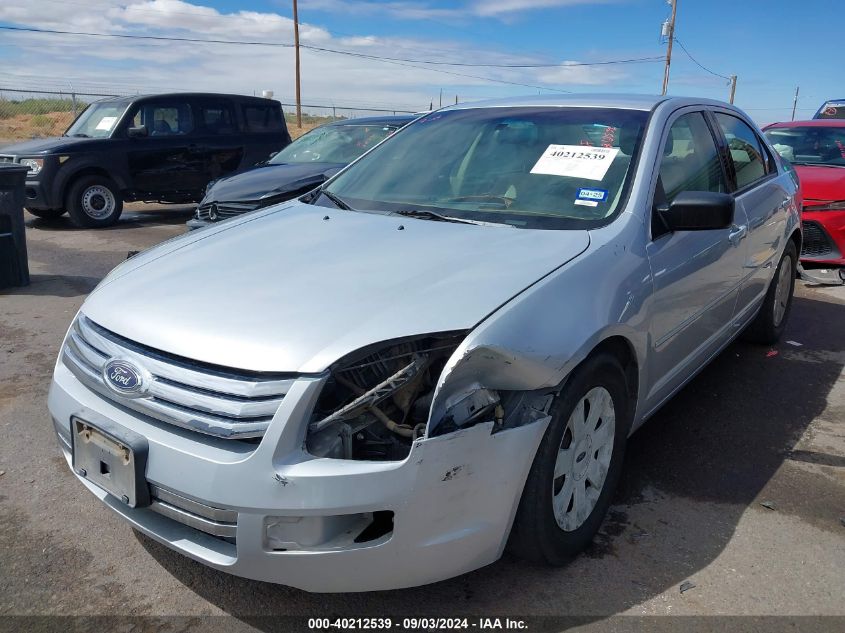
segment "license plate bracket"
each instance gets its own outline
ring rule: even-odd
[[[80,476],[101,488],[130,507],[144,507],[150,504],[149,488],[145,478],[148,450],[148,442],[143,436],[109,421],[100,421],[94,423],[74,417],[71,420],[72,453],[74,471]]]

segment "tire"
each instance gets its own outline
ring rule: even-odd
[[[122,212],[123,206],[123,199],[119,189],[113,181],[105,176],[93,175],[81,177],[73,183],[68,192],[66,208],[72,220],[77,226],[89,228],[98,228],[110,226],[117,222]]]
[[[774,275],[759,312],[743,333],[742,337],[745,341],[769,345],[777,342],[785,329],[792,306],[797,265],[797,250],[793,241],[789,240]]]
[[[66,213],[65,209],[34,209],[26,208],[27,212],[36,217],[49,220],[56,219],[60,217]]]
[[[520,501],[508,544],[509,550],[520,558],[552,565],[565,564],[589,545],[598,530],[609,507],[621,473],[626,443],[633,416],[633,410],[623,369],[614,356],[602,353],[590,358],[575,370],[552,406],[552,419],[536,454]],[[573,431],[573,422],[582,420],[597,425],[591,430]],[[587,408],[585,401],[589,402],[596,419],[583,415]],[[604,471],[604,480],[597,485],[591,479],[599,479]],[[556,468],[567,472],[556,478]],[[610,403],[611,409],[601,406],[602,400]],[[583,491],[578,501],[576,497],[579,489]]]

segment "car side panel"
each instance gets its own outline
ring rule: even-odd
[[[744,274],[743,267],[747,251],[746,240],[742,238],[747,219],[741,205],[736,205],[733,225],[723,229],[696,231],[680,231],[661,235],[650,241],[646,247],[653,275],[654,293],[649,305],[650,343],[648,370],[650,385],[644,404],[646,409],[652,410],[672,394],[717,350],[732,338],[731,324]],[[660,148],[667,142],[669,131],[673,124],[685,115],[705,112],[706,108],[693,106],[676,110],[668,117],[661,133]],[[656,189],[662,151],[654,160],[651,190]],[[652,197],[646,209],[651,216],[654,203]],[[714,135],[713,144],[718,145]]]
[[[784,174],[778,177],[767,179],[759,185],[737,197],[737,205],[742,207],[748,217],[748,254],[745,263],[746,276],[739,296],[738,311],[761,300],[766,293],[790,233],[788,227],[794,228],[797,224],[798,211],[795,201],[795,188],[790,178]]]
[[[719,347],[729,332],[739,290],[746,247],[743,242],[735,244],[730,241],[731,228],[717,230],[680,232],[662,236],[648,247],[654,282],[654,295],[650,303],[651,327],[651,350],[648,373],[653,379],[652,391],[648,394],[649,401],[659,401],[674,390],[690,371],[688,365],[698,363],[700,356],[712,348]],[[743,209],[737,207],[734,219],[741,224],[745,222]]]

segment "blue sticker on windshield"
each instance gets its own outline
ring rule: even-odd
[[[608,190],[580,188],[577,193],[577,200],[588,200],[602,202],[606,200],[608,195]]]

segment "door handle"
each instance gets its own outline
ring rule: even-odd
[[[741,241],[746,237],[747,233],[747,225],[737,225],[733,224],[731,230],[728,235],[728,239],[734,246],[738,246]]]

